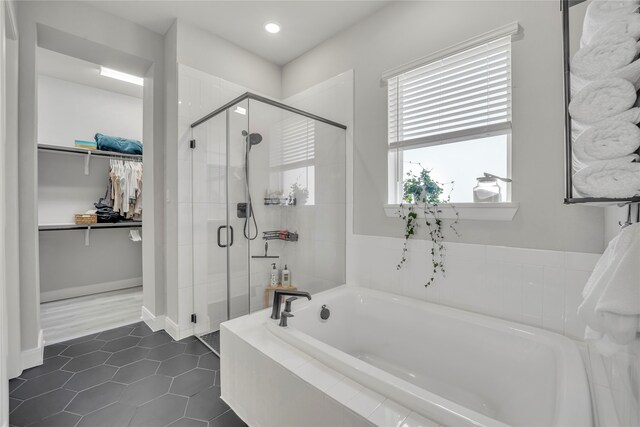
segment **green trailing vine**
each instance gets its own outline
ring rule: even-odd
[[[450,205],[455,213],[455,218],[448,227],[459,237],[456,227],[459,220],[459,214],[454,205],[450,204],[452,186],[453,182],[442,184],[432,179],[430,175],[431,171],[424,168],[421,164],[417,163],[422,169],[418,175],[411,171],[407,173],[407,177],[403,184],[403,198],[397,215],[404,221],[404,241],[401,259],[397,266],[398,271],[407,263],[408,241],[416,235],[421,224],[418,215],[420,209],[424,214],[424,222],[427,232],[427,236],[431,242],[431,247],[428,252],[432,261],[432,270],[425,287],[433,284],[438,273],[446,274],[445,264],[446,250],[444,243],[443,221],[440,217],[442,212],[441,205]],[[446,184],[451,184],[451,189],[443,199],[444,188]]]

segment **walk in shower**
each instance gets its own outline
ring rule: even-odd
[[[218,330],[221,322],[268,307],[271,302],[271,272],[274,265],[279,272],[286,267],[290,272],[290,285],[298,289],[316,293],[345,283],[346,241],[346,179],[345,126],[278,102],[247,92],[191,124],[192,186],[193,312],[194,332],[215,351],[219,351]]]

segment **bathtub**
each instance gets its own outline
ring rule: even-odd
[[[592,426],[590,395],[585,369],[577,347],[566,337],[539,329],[477,314],[363,288],[343,286],[317,295],[309,302],[296,301],[288,328],[279,327],[275,321],[266,322],[265,327],[273,334],[336,371],[441,425],[450,426],[581,426]],[[326,321],[319,318],[322,305],[330,309],[330,316]]]

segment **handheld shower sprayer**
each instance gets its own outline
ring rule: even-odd
[[[245,139],[246,146],[245,153],[245,162],[244,166],[245,172],[245,182],[248,200],[248,205],[246,211],[245,222],[243,231],[245,237],[249,240],[255,240],[258,235],[258,229],[256,220],[252,206],[252,202],[249,184],[249,154],[252,146],[259,144],[263,138],[261,134],[257,133],[250,133],[244,129],[241,134]],[[255,230],[255,235],[248,230],[250,218],[253,218],[253,222]]]

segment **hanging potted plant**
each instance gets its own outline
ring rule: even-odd
[[[397,266],[398,271],[407,263],[408,241],[416,235],[422,223],[419,219],[419,211],[424,214],[424,224],[427,238],[432,242],[428,253],[431,259],[431,270],[425,288],[434,283],[436,276],[439,272],[445,274],[445,262],[446,248],[443,243],[444,242],[443,221],[441,217],[442,211],[441,206],[448,205],[452,208],[455,214],[455,218],[448,227],[459,237],[456,227],[459,219],[459,214],[454,205],[450,204],[452,186],[453,182],[443,184],[436,181],[430,176],[430,171],[418,164],[422,170],[416,175],[413,171],[407,172],[403,185],[403,196],[398,213],[399,218],[403,219],[404,229],[404,241],[401,259]],[[443,199],[445,184],[451,184],[451,189]]]

